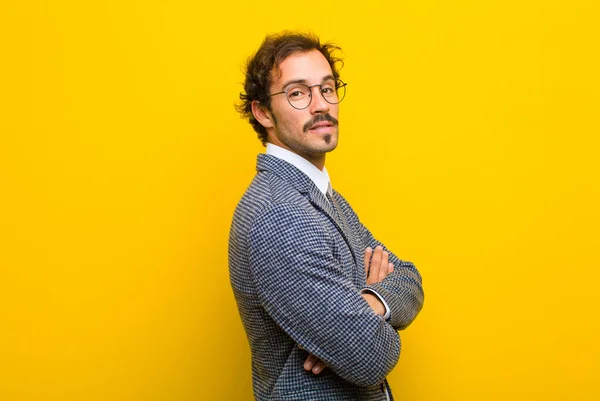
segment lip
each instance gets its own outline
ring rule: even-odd
[[[334,132],[336,127],[332,124],[323,124],[319,125],[315,125],[307,131],[313,134],[330,134]]]
[[[333,127],[333,125],[331,122],[325,121],[324,122],[320,122],[310,127],[309,130],[316,130],[320,128],[329,127]]]

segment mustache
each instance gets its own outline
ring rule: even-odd
[[[327,113],[328,114],[320,114],[316,115],[313,119],[304,124],[303,128],[303,132],[307,132],[310,128],[312,126],[320,122],[322,122],[326,121],[330,122],[335,126],[339,125],[338,124],[338,120]]]

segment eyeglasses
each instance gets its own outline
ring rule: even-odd
[[[323,97],[325,101],[331,104],[338,104],[343,100],[346,94],[346,83],[338,79],[339,80],[330,80],[322,84],[318,84],[310,86],[300,83],[291,84],[287,89],[279,92],[268,95],[266,98],[281,94],[286,94],[288,101],[293,108],[300,110],[307,108],[310,104],[312,100],[312,88],[319,87],[319,91]]]

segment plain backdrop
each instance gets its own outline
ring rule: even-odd
[[[404,351],[389,379],[398,401],[599,400],[599,209],[599,5],[593,0],[462,0],[336,2],[230,1],[5,1],[0,4],[0,395],[2,401],[127,401],[252,400],[250,354],[229,283],[227,261],[228,231],[234,207],[254,175],[256,155],[264,150],[252,129],[233,109],[243,85],[243,65],[268,33],[288,29],[310,31],[343,47],[345,60],[342,76],[349,91],[340,109],[340,146],[326,159],[333,186],[349,200],[365,224],[400,257],[414,262],[424,276],[425,306],[417,320],[401,334]]]

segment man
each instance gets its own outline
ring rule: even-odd
[[[346,84],[340,80],[337,65],[340,60],[331,54],[339,47],[322,43],[312,35],[285,32],[267,37],[257,52],[248,62],[245,85],[239,110],[248,119],[267,150],[258,156],[257,175],[237,206],[230,233],[229,262],[231,283],[251,348],[254,396],[259,400],[318,400],[325,401],[352,400],[379,401],[392,399],[386,376],[396,364],[400,353],[400,340],[396,330],[406,328],[420,311],[423,301],[421,278],[413,264],[400,260],[373,237],[360,221],[345,199],[331,188],[325,164],[326,153],[335,149],[338,141],[339,104],[345,95]]]

